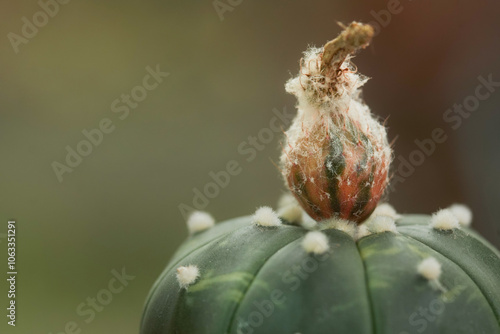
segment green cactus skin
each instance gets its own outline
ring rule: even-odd
[[[466,228],[443,232],[429,227],[430,217],[423,215],[406,215],[397,220],[397,233],[387,232],[369,235],[356,242],[346,233],[333,229],[323,230],[329,239],[330,251],[322,255],[307,254],[300,244],[308,230],[288,224],[272,228],[253,225],[249,216],[218,224],[208,230],[194,234],[182,245],[155,284],[147,300],[141,326],[141,334],[224,334],[228,333],[289,334],[374,334],[399,334],[416,333],[449,334],[469,333],[474,334],[500,334],[500,253],[491,245],[475,232]],[[442,274],[439,280],[446,291],[438,290],[417,272],[418,263],[431,255],[442,264]],[[176,279],[176,268],[190,264],[197,265],[201,275],[188,289],[181,289]],[[268,306],[262,312],[256,304]],[[269,306],[273,295],[275,302]]]

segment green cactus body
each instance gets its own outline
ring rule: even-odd
[[[431,217],[422,215],[408,215],[397,219],[396,230],[368,235],[356,241],[348,234],[336,229],[321,230],[328,240],[329,250],[321,254],[307,253],[301,244],[309,230],[287,223],[274,227],[265,227],[253,224],[251,217],[245,217],[218,224],[207,230],[195,233],[182,245],[155,284],[147,301],[141,327],[141,334],[245,334],[249,333],[270,334],[320,334],[324,333],[351,334],[463,333],[486,334],[500,333],[500,254],[496,249],[470,229],[463,227],[445,231],[430,227]],[[443,267],[438,287],[417,272],[418,264],[428,257],[434,257]],[[180,288],[176,276],[176,268],[195,264],[199,269],[200,276],[188,288]]]

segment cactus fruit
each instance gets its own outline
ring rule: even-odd
[[[281,159],[281,169],[287,185],[308,214],[317,221],[337,217],[360,223],[371,214],[387,186],[389,166],[391,159],[391,149],[387,139],[386,128],[374,118],[369,108],[360,97],[362,86],[367,79],[358,73],[350,61],[350,54],[368,44],[373,34],[373,30],[370,26],[353,22],[337,38],[325,45],[323,49],[311,48],[305,53],[298,76],[288,81],[285,89],[296,96],[298,100],[298,113],[286,134],[286,142]]]
[[[266,206],[257,209],[254,215],[215,224],[213,217],[205,212],[193,212],[187,222],[189,237],[180,247],[154,285],[147,299],[141,325],[140,334],[374,334],[444,333],[500,334],[500,252],[470,228],[472,214],[466,206],[457,204],[431,215],[400,215],[388,203],[378,203],[387,184],[391,152],[384,127],[375,120],[359,97],[359,88],[366,80],[354,71],[348,55],[369,42],[373,31],[366,25],[352,23],[338,38],[327,44],[323,50],[311,49],[302,62],[301,74],[287,83],[287,90],[298,96],[298,115],[286,134],[287,140],[281,161],[281,169],[290,192],[280,200],[278,211]]]

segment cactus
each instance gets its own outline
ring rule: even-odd
[[[193,212],[186,222],[191,235],[180,247],[154,285],[147,299],[141,325],[141,334],[320,334],[327,333],[348,334],[471,333],[500,334],[500,252],[470,228],[472,213],[466,206],[456,204],[431,215],[401,215],[387,203],[378,203],[387,185],[389,165],[392,153],[387,141],[385,128],[377,122],[359,96],[359,90],[365,79],[355,72],[349,55],[368,44],[374,31],[367,25],[352,23],[334,40],[321,49],[310,49],[303,60],[301,73],[287,83],[287,90],[298,97],[298,115],[288,131],[281,161],[281,170],[290,192],[281,199],[276,211],[269,207],[259,207],[253,215],[215,224],[214,218],[206,212]]]

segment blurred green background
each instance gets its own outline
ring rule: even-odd
[[[194,188],[202,189],[211,179],[208,173],[223,170],[229,160],[237,160],[243,169],[206,207],[219,221],[252,213],[258,205],[274,205],[284,188],[274,163],[278,160],[281,135],[277,135],[248,163],[237,147],[269,125],[273,109],[294,111],[294,98],[284,92],[283,83],[298,70],[298,60],[308,44],[321,45],[340,31],[336,21],[347,23],[354,20],[379,22],[379,32],[372,45],[354,60],[360,71],[373,78],[365,87],[365,99],[375,113],[388,120],[390,139],[396,138],[395,155],[407,158],[416,147],[414,140],[428,138],[435,127],[443,128],[449,138],[390,195],[390,202],[401,212],[431,213],[455,202],[466,202],[475,212],[474,226],[498,247],[500,243],[499,123],[500,91],[492,93],[455,131],[442,118],[446,110],[473,93],[480,75],[500,81],[499,1],[403,0],[395,7],[395,1],[219,1],[229,7],[220,17],[212,1],[72,1],[59,7],[59,11],[15,52],[8,33],[22,34],[23,16],[33,23],[33,15],[42,9],[36,1],[2,2],[0,13],[0,150],[2,159],[0,166],[0,233],[6,233],[6,220],[17,219],[18,274],[17,327],[9,327],[2,313],[1,333],[61,333],[69,321],[75,321],[83,333],[137,333],[145,296],[172,254],[188,233],[178,207],[181,202],[191,206]],[[97,128],[103,118],[109,118],[115,127],[71,173],[65,173],[59,183],[51,163],[64,163],[67,145],[74,149],[84,137],[81,131]],[[142,83],[147,66],[156,67],[171,74],[122,120],[110,109],[113,101]],[[107,288],[113,268],[136,277],[88,323],[76,311],[77,306]],[[0,235],[2,270],[7,271],[5,234]],[[7,286],[4,279],[0,282],[1,308],[7,307]]]

